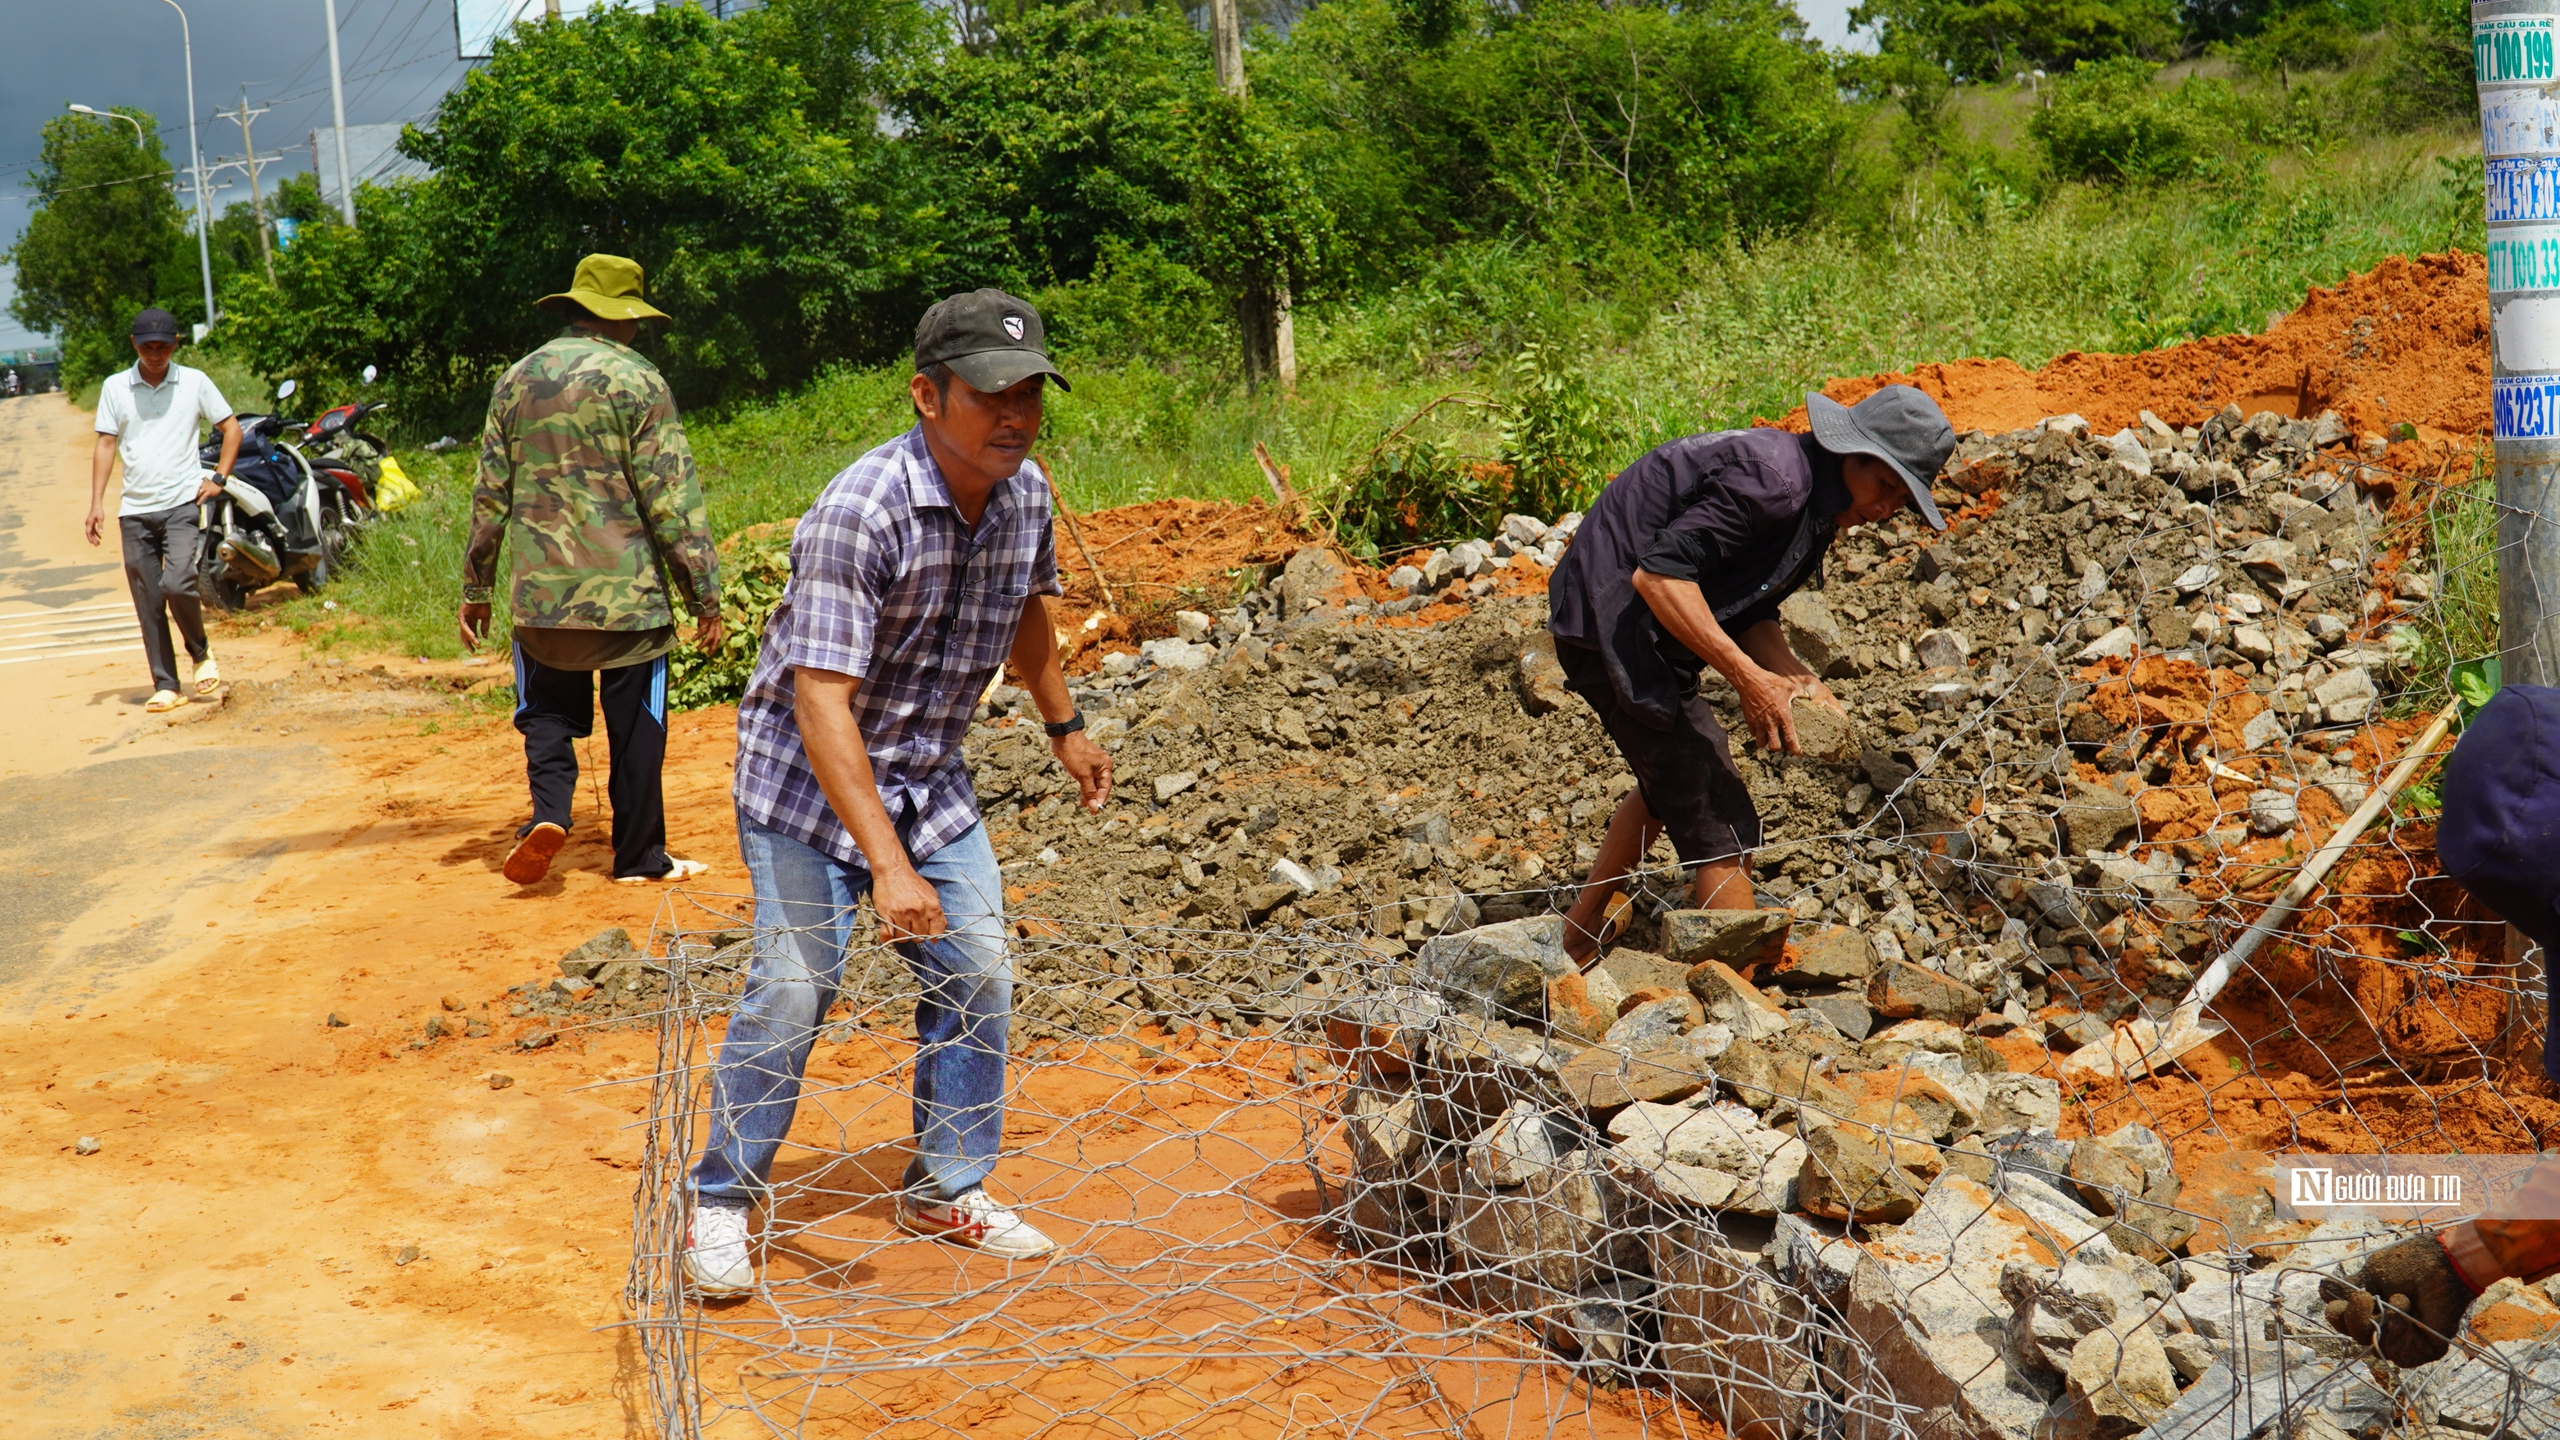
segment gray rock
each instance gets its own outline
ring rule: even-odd
[[[1546,1108],[1561,1108],[1570,1102],[1557,1078],[1563,1061],[1542,1037],[1525,1029],[1455,1014],[1441,1021],[1434,1031],[1426,1058],[1414,1070],[1429,1128],[1443,1136],[1464,1141],[1478,1135],[1517,1100],[1527,1098]]]
[[[2410,1407],[2424,1423],[2485,1435],[2550,1435],[2560,1423],[2560,1347],[2547,1337],[2502,1341],[2479,1347],[2476,1354],[2459,1347],[2444,1359],[2410,1372]]]
[[[1819,1220],[1791,1213],[1777,1215],[1769,1251],[1781,1281],[1818,1299],[1823,1305],[1835,1307],[1846,1300],[1850,1280],[1863,1247],[1848,1236],[1846,1223]]]
[[[1801,1009],[1818,1017],[1843,1037],[1852,1041],[1863,1041],[1871,1033],[1874,1017],[1863,996],[1858,994],[1830,994],[1797,998],[1795,1002]]]
[[[2281,741],[2287,736],[2282,716],[2270,707],[2253,716],[2243,725],[2241,739],[2245,748],[2254,752]]]
[[[2249,828],[2256,834],[2267,836],[2283,835],[2295,828],[2299,818],[2297,799],[2292,793],[2262,788],[2251,793],[2248,798]]]
[[[1960,631],[1947,628],[1924,631],[1914,643],[1914,655],[1925,669],[1955,669],[1965,667],[1972,648],[1969,639]]]
[[[1577,1150],[1562,1158],[1530,1184],[1511,1189],[1491,1189],[1462,1172],[1446,1235],[1454,1257],[1475,1274],[1480,1293],[1496,1300],[1495,1310],[1530,1311],[1582,1291],[1596,1279],[1615,1271],[1640,1272],[1644,1259],[1640,1230],[1621,1222],[1619,1189],[1588,1152]]]
[[[1180,638],[1165,638],[1143,642],[1140,647],[1141,660],[1168,671],[1188,671],[1204,669],[1217,658],[1215,645],[1195,642]]]
[[[2324,680],[2311,691],[2312,699],[2321,706],[2322,712],[2331,723],[2346,724],[2363,720],[2379,697],[2379,690],[2368,668],[2358,666],[2342,670]]]
[[[563,954],[558,963],[560,974],[569,978],[590,979],[608,963],[640,957],[642,953],[632,941],[626,929],[617,926],[605,929]]]
[[[1285,565],[1279,585],[1283,619],[1296,619],[1326,605],[1344,579],[1343,567],[1330,553],[1318,547],[1306,547],[1293,554]]]
[[[1535,717],[1552,713],[1571,705],[1575,698],[1567,683],[1565,673],[1555,653],[1553,637],[1541,629],[1524,641],[1514,672],[1515,690],[1524,713]]]
[[[1843,1319],[1855,1342],[1841,1364],[1846,1394],[1885,1396],[1910,1411],[1900,1415],[1862,1406],[1850,1415],[1844,1433],[1853,1440],[1881,1440],[1910,1433],[2023,1440],[2035,1434],[2059,1388],[2048,1373],[2019,1364],[2008,1343],[2010,1313],[1998,1289],[2003,1265],[2052,1253],[2051,1242],[2026,1218],[1962,1175],[1941,1175],[1897,1243],[1871,1248],[1853,1267]]]
[[[2053,1077],[2016,1074],[2000,1074],[1986,1077],[1978,1130],[1985,1138],[2028,1132],[2053,1133],[2059,1129],[2061,1104],[2059,1081]],[[2067,1155],[2056,1168],[2058,1173],[2067,1166]]]
[[[1820,591],[1800,590],[1781,603],[1779,616],[1782,632],[1792,650],[1816,673],[1828,678],[1843,678],[1857,673],[1850,643]]]
[[[1411,1089],[1393,1090],[1358,1084],[1351,1089],[1343,1108],[1344,1131],[1356,1176],[1373,1185],[1393,1185],[1410,1179],[1419,1172],[1431,1148],[1431,1135],[1423,1120],[1419,1095]]]
[[[1661,922],[1663,956],[1668,962],[1687,968],[1711,959],[1738,968],[1779,958],[1795,918],[1789,910],[1763,910],[1673,910],[1664,915]]]
[[[1841,925],[1795,937],[1797,952],[1795,959],[1770,977],[1781,988],[1816,988],[1862,984],[1876,971],[1878,960],[1874,944],[1861,932]]]
[[[2135,631],[2130,625],[2118,625],[2077,651],[2074,659],[2084,663],[2116,658],[2128,658],[2133,654],[2139,642]]]
[[[1528,1184],[1553,1168],[1562,1156],[1577,1148],[1564,1124],[1527,1100],[1514,1101],[1495,1122],[1471,1141],[1463,1152],[1467,1176],[1485,1186],[1500,1188]]]
[[[2131,799],[2109,787],[2078,783],[2072,798],[2059,807],[2056,815],[2066,845],[2073,854],[2087,854],[2117,849],[2128,836],[2139,832],[2139,813]]]
[[[1587,1364],[1603,1368],[1623,1365],[1639,1341],[1643,1316],[1651,1307],[1649,1300],[1655,1287],[1650,1280],[1630,1278],[1595,1282],[1575,1296],[1542,1310],[1537,1317],[1539,1333],[1554,1347],[1580,1357]]]
[[[1398,566],[1389,573],[1388,582],[1390,586],[1409,594],[1425,587],[1426,581],[1424,571],[1410,564]]]
[[[2113,1329],[2097,1330],[2082,1339],[2072,1353],[2066,1375],[2066,1395],[2056,1404],[2045,1434],[2048,1440],[2123,1440],[2167,1413],[2178,1397],[2177,1379],[2158,1339],[2143,1325],[2133,1324]]]
[[[1658,1228],[1648,1235],[1648,1260],[1658,1284],[1654,1299],[1661,1317],[1661,1362],[1675,1386],[1731,1434],[1796,1434],[1819,1387],[1814,1349],[1819,1333],[1802,1292],[1785,1284],[1764,1255],[1733,1246],[1713,1224],[1684,1219]]]
[[[1426,940],[1417,957],[1417,973],[1459,1011],[1491,1019],[1542,1020],[1546,983],[1574,971],[1563,947],[1563,917],[1548,914],[1487,925]]]
[[[1706,1019],[1729,1027],[1737,1038],[1749,1040],[1767,1039],[1785,1031],[1793,1023],[1779,1005],[1721,961],[1705,960],[1690,968],[1686,984],[1703,1009]]]
[[[1199,775],[1192,771],[1184,771],[1157,775],[1154,779],[1153,788],[1157,803],[1166,803],[1178,795],[1193,788],[1198,784]]]
[[[2162,1351],[2181,1381],[2186,1384],[2193,1384],[2207,1374],[2220,1355],[2223,1347],[2216,1342],[2194,1332],[2175,1332],[2161,1337]]]
[[[1636,1006],[1619,1017],[1600,1038],[1602,1047],[1638,1052],[1678,1042],[1697,1021],[1697,1003],[1686,994],[1646,1002]]]

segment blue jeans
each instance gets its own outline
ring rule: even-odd
[[[693,1175],[699,1203],[746,1207],[765,1190],[775,1155],[793,1120],[810,1049],[838,989],[854,907],[873,884],[869,869],[837,860],[740,814],[737,826],[755,897],[755,943],[744,991],[715,1058],[708,1143]],[[991,1171],[1000,1148],[1012,979],[1006,948],[1001,872],[983,825],[979,824],[916,866],[938,894],[948,927],[941,937],[896,945],[919,981],[913,1120],[916,1143],[904,1187],[921,1198],[952,1199],[979,1185]]]

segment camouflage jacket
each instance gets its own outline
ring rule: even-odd
[[[655,367],[637,352],[600,335],[571,329],[518,362],[496,383],[483,437],[465,560],[465,600],[488,596],[502,541],[513,541],[511,604],[516,625],[539,628],[645,630],[671,624],[670,584],[693,616],[715,613],[718,605],[717,563],[703,497],[668,385]]]

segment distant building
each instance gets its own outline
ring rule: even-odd
[[[58,375],[60,352],[56,346],[0,351],[0,375],[17,374],[20,394],[41,393],[59,388]],[[0,393],[5,393],[5,387],[0,385]]]

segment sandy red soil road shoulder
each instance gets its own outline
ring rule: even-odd
[[[139,713],[145,674],[128,628],[121,649],[0,668],[11,701],[0,712],[0,973],[0,1260],[13,1300],[0,1320],[0,1409],[13,1435],[617,1435],[629,1432],[636,1347],[614,1330],[625,1263],[642,1085],[576,1087],[645,1074],[655,1037],[635,1029],[572,1035],[538,1053],[515,1050],[505,987],[549,973],[558,953],[609,924],[646,932],[660,894],[612,884],[590,796],[554,880],[521,892],[495,874],[523,800],[517,736],[503,721],[456,708],[442,667],[309,667],[275,634],[218,637],[231,702],[190,708],[177,723]],[[117,568],[77,537],[86,484],[86,420],[51,396],[1,403],[0,617],[122,600]],[[713,710],[676,716],[669,763],[674,848],[712,861],[714,882],[742,883],[726,797],[732,716]],[[449,994],[493,1033],[421,1043],[424,1021]]]

